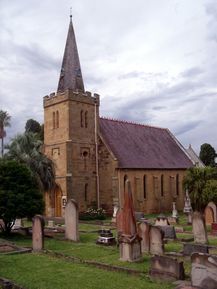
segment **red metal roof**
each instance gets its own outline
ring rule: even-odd
[[[182,149],[181,146],[168,129],[161,128],[115,120],[100,118],[99,124],[102,137],[117,159],[120,168],[156,169],[185,169],[193,166],[193,164]]]

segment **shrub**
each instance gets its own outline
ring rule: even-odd
[[[97,209],[92,208],[88,208],[87,210],[81,213],[80,214],[79,219],[82,220],[102,220],[106,219],[105,210],[101,208]]]

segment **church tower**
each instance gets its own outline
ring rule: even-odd
[[[64,216],[64,207],[67,200],[73,198],[78,202],[81,211],[92,205],[91,202],[99,203],[98,161],[97,148],[97,136],[99,116],[99,95],[95,94],[93,95],[89,92],[85,92],[76,42],[72,19],[71,15],[68,32],[57,91],[57,92],[44,97],[44,140],[45,154],[54,161],[56,168],[56,182],[58,186],[54,192],[48,192],[45,197],[46,205],[46,215],[51,216]]]

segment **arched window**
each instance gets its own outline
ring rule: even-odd
[[[88,185],[86,182],[84,190],[84,197],[85,201],[87,201],[88,189]]]
[[[56,128],[59,128],[59,111],[56,111]]]
[[[128,178],[126,174],[124,177],[124,193],[126,189],[126,182]]]
[[[179,174],[177,174],[176,177],[176,194],[179,195]]]
[[[145,200],[147,196],[146,185],[146,175],[144,175],[143,178],[143,196]]]
[[[164,177],[165,176],[161,175],[161,195],[163,198],[164,194]]]
[[[56,125],[55,119],[56,117],[55,112],[53,112],[53,129],[55,129]]]
[[[83,126],[83,110],[81,110],[80,113],[80,124],[82,128]]]
[[[86,110],[85,115],[85,128],[87,128],[88,124],[88,112]]]

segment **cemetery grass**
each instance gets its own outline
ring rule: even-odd
[[[137,288],[156,289],[158,288],[171,289],[175,286],[171,284],[165,283],[161,284],[151,280],[145,276],[140,277],[130,276],[124,273],[111,272],[95,268],[95,267],[79,264],[70,263],[64,260],[41,254],[19,254],[15,255],[0,255],[0,263],[5,265],[0,267],[0,276],[11,280],[19,285],[29,289],[66,289],[70,288],[77,289],[113,289],[111,288],[130,289]]]

